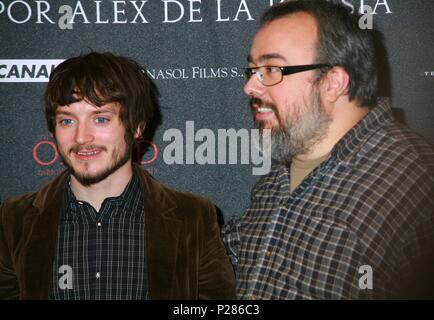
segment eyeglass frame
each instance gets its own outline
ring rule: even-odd
[[[306,71],[324,68],[332,68],[334,65],[326,64],[312,64],[308,65],[286,66],[270,66],[266,65],[257,67],[250,67],[244,68],[244,74],[248,80],[255,74],[258,80],[262,85],[267,86],[273,86],[278,84],[282,81],[284,76]],[[260,77],[261,73],[258,73],[258,71],[253,72],[254,69],[265,68],[263,67],[273,68],[277,68],[281,70],[281,78],[278,82],[271,84],[264,84]]]

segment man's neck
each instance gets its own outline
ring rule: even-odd
[[[331,111],[332,120],[330,124],[328,134],[318,143],[311,148],[307,153],[294,156],[297,160],[304,161],[318,159],[330,153],[333,148],[345,135],[349,131],[361,120],[364,118],[369,111],[369,108],[365,107],[359,107],[354,103],[347,103],[343,104],[336,104]]]
[[[131,179],[133,172],[131,161],[130,161],[102,181],[88,186],[83,185],[73,176],[71,176],[71,189],[77,200],[87,202],[93,206],[97,212],[99,211],[104,200],[110,197],[115,197],[120,196]]]

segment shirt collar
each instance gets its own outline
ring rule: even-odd
[[[139,178],[135,170],[133,170],[133,174],[131,179],[120,196],[107,198],[103,201],[110,201],[115,203],[120,206],[122,210],[131,212],[137,207],[137,203],[141,203],[140,208],[144,207],[143,206],[143,188],[141,188],[141,183]],[[66,182],[64,194],[64,207],[67,208],[67,212],[70,212],[72,208],[80,203],[76,198],[71,189],[70,184],[70,176]]]
[[[377,106],[370,110],[367,115],[350,130],[345,135],[334,147],[331,153],[331,159],[334,159],[340,162],[345,162],[350,159],[352,155],[362,147],[370,136],[376,132],[380,127],[384,126],[384,124],[392,122],[394,120],[391,108],[387,98],[379,99]]]
[[[394,121],[392,112],[388,98],[383,98],[378,101],[377,106],[370,110],[366,116],[344,135],[333,148],[328,159],[320,164],[318,174],[322,174],[339,163],[349,166],[354,165],[355,161],[352,156],[364,146],[368,138],[377,131],[381,127],[388,123]],[[290,173],[287,165],[278,164],[274,164],[269,177],[273,176],[281,187],[279,191],[282,196],[288,193],[287,186],[290,180]]]

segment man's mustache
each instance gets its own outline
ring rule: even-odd
[[[253,97],[251,97],[249,103],[249,104],[252,109],[255,108],[263,106],[264,103],[263,102],[261,99]]]
[[[69,149],[69,152],[73,152],[76,153],[86,151],[91,151],[96,150],[101,151],[105,151],[107,150],[106,147],[102,146],[94,145],[82,146],[84,145],[75,145]]]
[[[269,103],[271,104],[266,103],[262,100],[259,98],[255,97],[251,97],[249,101],[249,105],[252,111],[253,112],[255,113],[257,108],[262,107],[266,107],[272,109],[272,110],[278,117],[278,111],[277,107],[273,104]]]

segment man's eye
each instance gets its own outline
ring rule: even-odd
[[[275,67],[271,66],[269,67],[265,67],[265,72],[268,73],[275,73],[280,72],[280,68],[279,67]]]
[[[248,79],[249,78],[254,74],[256,73],[256,70],[252,68],[246,68],[245,71],[245,75]]]
[[[71,119],[63,119],[59,121],[60,124],[65,126],[69,125],[73,123],[73,120]]]
[[[101,124],[107,123],[109,120],[107,118],[101,117],[97,117],[95,120],[96,123]]]

